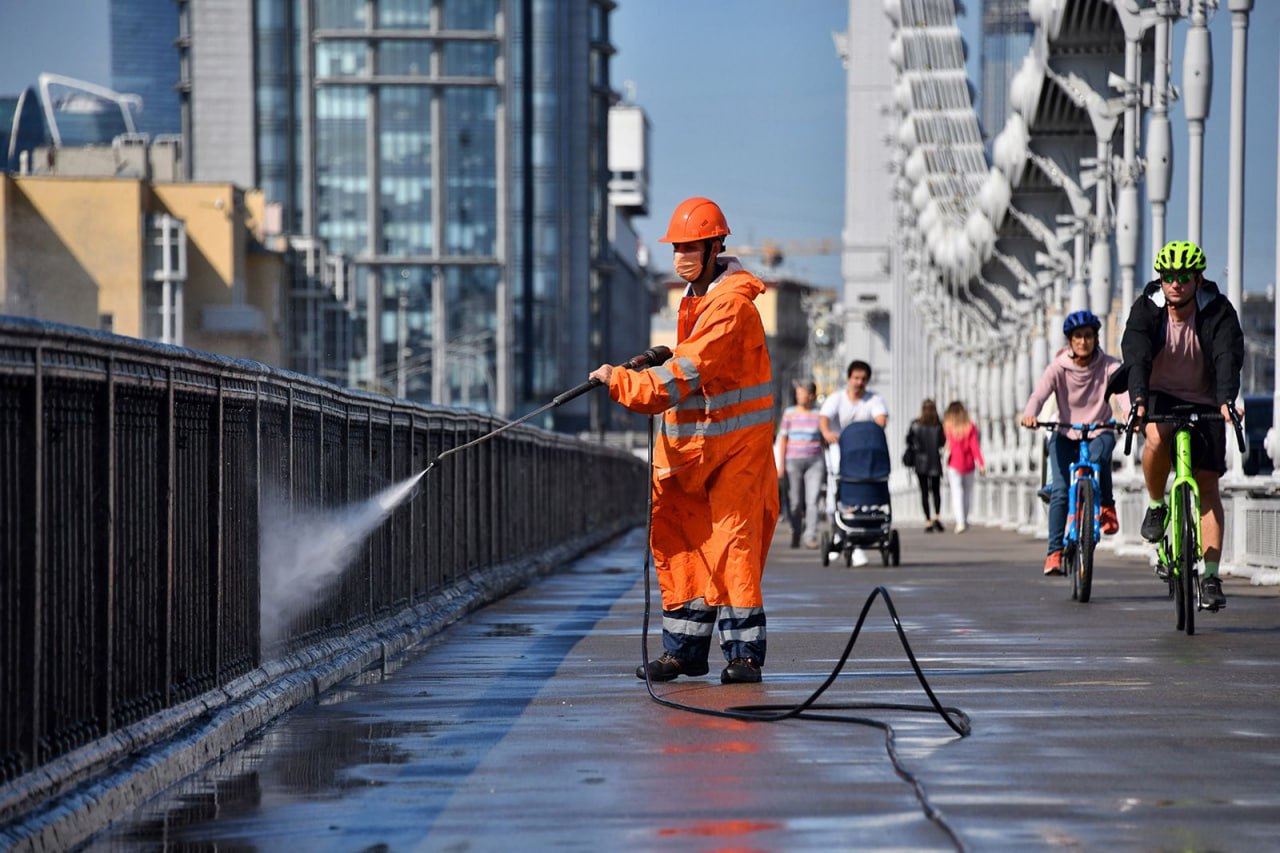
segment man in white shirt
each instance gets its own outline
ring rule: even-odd
[[[819,413],[819,427],[828,446],[828,470],[827,508],[829,513],[834,514],[839,466],[839,436],[844,427],[853,422],[873,421],[883,429],[887,425],[888,411],[882,397],[867,388],[872,373],[871,366],[863,360],[852,360],[847,369],[847,387],[843,392],[833,394],[824,401]],[[854,550],[853,559],[855,565],[865,565],[868,561],[862,548]]]
[[[867,388],[871,375],[871,366],[863,360],[853,360],[847,368],[847,387],[843,393],[833,394],[825,400],[820,410],[819,426],[829,445],[838,446],[840,431],[849,423],[873,420],[883,429],[887,425],[888,409],[880,396]]]

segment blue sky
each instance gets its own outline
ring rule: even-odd
[[[670,249],[655,242],[676,202],[689,195],[709,195],[723,204],[736,240],[757,245],[762,241],[839,239],[843,225],[844,119],[845,77],[830,35],[848,26],[848,0],[620,0],[612,19],[614,88],[634,82],[636,102],[647,110],[652,124],[651,215],[637,223],[658,264],[666,264]],[[108,84],[107,0],[2,0],[6,25],[0,32],[0,92],[14,93],[45,70]],[[1274,281],[1278,63],[1275,41],[1280,34],[1280,0],[1258,0],[1251,16],[1246,177],[1245,287],[1257,291]],[[1219,11],[1212,25],[1215,66],[1213,102],[1206,143],[1205,246],[1213,273],[1225,284],[1227,162],[1231,27],[1227,11]],[[1169,238],[1179,236],[1186,223],[1185,165],[1186,139],[1178,103],[1173,106],[1175,175],[1168,220]],[[793,256],[783,269],[818,284],[835,286],[840,282],[838,255]],[[976,36],[977,0],[969,0],[970,15],[963,23],[973,62],[980,46]],[[1175,26],[1175,55],[1182,50],[1186,26]],[[880,14],[880,0],[868,0],[871,13]],[[1181,70],[1175,59],[1173,82],[1181,82]]]
[[[848,0],[696,0],[622,0],[613,16],[611,36],[618,50],[610,69],[615,90],[633,80],[636,102],[647,111],[652,127],[650,216],[638,224],[644,238],[653,247],[653,266],[669,266],[670,247],[657,243],[677,202],[701,194],[719,202],[733,231],[729,244],[830,238],[838,245],[843,225],[846,74],[836,52],[831,32],[847,29]],[[794,256],[783,268],[823,286],[840,284],[839,255]]]

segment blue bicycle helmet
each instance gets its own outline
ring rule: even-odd
[[[1095,314],[1088,310],[1074,311],[1066,317],[1063,324],[1063,333],[1065,337],[1070,337],[1072,333],[1078,329],[1086,327],[1092,327],[1095,331],[1100,329],[1102,324],[1099,318]]]

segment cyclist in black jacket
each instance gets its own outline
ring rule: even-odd
[[[1203,251],[1193,243],[1173,240],[1160,250],[1154,264],[1160,278],[1147,284],[1130,310],[1121,344],[1123,359],[1128,372],[1129,393],[1140,420],[1144,415],[1168,413],[1174,405],[1192,404],[1205,412],[1220,411],[1225,421],[1200,421],[1191,435],[1192,464],[1200,495],[1204,566],[1200,592],[1205,600],[1220,607],[1226,603],[1218,573],[1223,533],[1223,509],[1217,481],[1226,470],[1226,420],[1239,392],[1244,350],[1243,332],[1236,311],[1217,285],[1202,276],[1207,263]],[[1164,493],[1172,462],[1172,424],[1147,424],[1142,463],[1150,502],[1140,530],[1144,538],[1155,543],[1163,536],[1168,512]]]

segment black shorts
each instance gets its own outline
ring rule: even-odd
[[[1216,471],[1220,476],[1226,472],[1226,423],[1220,419],[1197,421],[1191,432],[1190,450],[1193,469]],[[1163,392],[1151,391],[1149,413],[1154,414],[1170,415],[1174,407],[1191,405],[1196,413],[1211,413],[1220,414],[1220,407],[1207,404],[1191,403]],[[1174,449],[1171,444],[1170,451],[1172,457]]]

